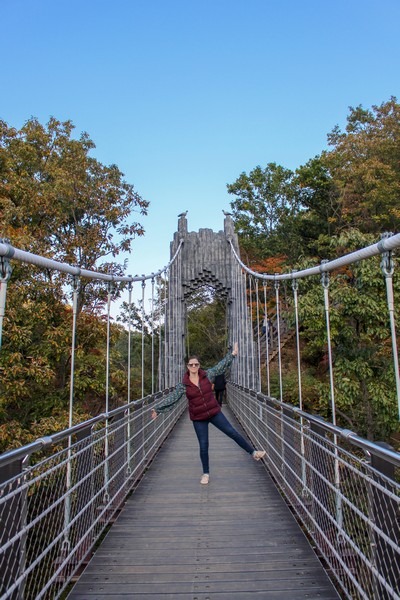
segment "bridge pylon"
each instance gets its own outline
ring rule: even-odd
[[[237,373],[235,379],[256,389],[255,382],[242,381],[246,373],[255,379],[257,370],[245,364],[254,353],[252,329],[252,320],[247,308],[246,278],[231,249],[240,257],[238,240],[231,216],[226,215],[224,219],[224,229],[216,232],[210,229],[201,229],[197,232],[189,232],[186,215],[182,214],[178,221],[178,228],[170,245],[171,260],[177,254],[170,267],[165,317],[166,321],[164,351],[164,361],[165,387],[171,387],[181,380],[185,367],[187,327],[187,302],[191,294],[204,284],[214,288],[219,298],[226,301],[228,332],[228,345],[238,340],[244,376],[240,377],[240,369],[236,364],[231,374]]]

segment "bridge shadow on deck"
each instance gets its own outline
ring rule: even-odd
[[[309,543],[274,485],[263,464],[256,462],[232,441],[210,426],[210,482],[208,486],[200,486],[201,469],[196,438],[189,417],[185,413],[160,451],[70,594],[67,600],[120,600],[124,599],[163,600],[253,600],[257,597],[267,600],[333,600],[339,597]],[[227,406],[222,408],[231,421],[236,422]]]

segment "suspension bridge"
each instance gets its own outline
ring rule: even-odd
[[[383,236],[377,243],[301,271],[276,274],[255,273],[242,262],[232,220],[226,215],[223,231],[188,232],[186,216],[181,216],[171,244],[171,259],[166,267],[148,276],[119,278],[72,266],[17,249],[7,241],[1,241],[0,330],[5,326],[7,288],[13,284],[11,265],[16,261],[71,276],[72,314],[71,374],[69,387],[70,427],[0,455],[0,598],[94,600],[132,598],[209,600],[286,599],[400,599],[399,454],[389,444],[373,442],[337,424],[335,372],[331,328],[331,280],[355,266],[380,259],[383,291],[387,308],[387,339],[391,340],[391,370],[393,374],[393,400],[400,414],[400,388],[395,313],[393,252],[400,246],[400,234]],[[108,359],[106,367],[104,412],[82,423],[73,424],[78,288],[82,278],[99,281],[107,287],[107,360],[110,355],[110,323],[114,284],[125,284],[131,307],[133,286],[142,286],[141,310],[150,299],[152,325],[156,288],[161,289],[159,327],[152,329],[151,365],[141,358],[142,390],[140,399],[132,400],[130,362],[131,324],[128,320],[128,368],[124,403],[116,408],[110,406]],[[187,342],[187,306],[191,293],[202,285],[212,286],[226,303],[227,347],[237,340],[240,353],[231,370],[223,410],[255,446],[268,451],[262,463],[256,463],[219,432],[211,432],[212,477],[209,486],[199,486],[200,467],[198,452],[184,398],[153,422],[150,411],[167,396],[183,376]],[[301,321],[299,310],[302,282],[320,285],[321,311],[325,318],[330,421],[309,413],[303,408]],[[283,349],[286,339],[294,346],[297,364],[296,403],[287,402]],[[270,366],[275,363],[279,391],[272,396]],[[144,374],[151,370],[151,393],[145,395]]]

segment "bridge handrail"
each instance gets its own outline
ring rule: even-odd
[[[388,252],[396,248],[400,247],[400,233],[387,237],[383,237],[379,242],[345,255],[339,258],[324,262],[317,266],[298,271],[294,270],[289,273],[273,274],[263,274],[252,270],[241,261],[233,245],[232,241],[229,241],[233,253],[237,261],[246,272],[260,279],[276,281],[299,279],[308,276],[321,274],[323,272],[329,272],[341,267],[346,266],[354,262],[375,256],[384,252]]]
[[[257,392],[236,384],[231,384],[233,386],[265,403],[270,402],[280,409],[284,409],[289,412],[305,419],[311,423],[313,423],[326,432],[336,435],[342,439],[360,448],[367,453],[376,455],[396,466],[400,468],[400,453],[390,449],[389,447],[382,446],[378,443],[366,439],[349,429],[342,428],[327,421],[320,416],[308,413],[293,405],[281,401],[273,397]]]
[[[342,428],[327,421],[320,416],[310,414],[296,406],[283,402],[275,398],[231,382],[231,385],[265,403],[273,403],[278,409],[283,409],[307,420],[325,431],[338,436],[343,439],[360,448],[365,452],[374,454],[400,468],[400,453],[366,439],[349,429]],[[24,446],[11,450],[0,455],[0,468],[20,459],[27,457],[47,446],[64,440],[98,423],[112,418],[133,408],[140,407],[170,393],[173,388],[170,388],[131,402],[106,413],[105,412],[83,422],[49,436],[44,436]]]
[[[116,408],[111,411],[102,413],[89,419],[64,430],[55,433],[50,436],[42,436],[29,444],[8,451],[0,455],[0,469],[17,460],[25,459],[35,453],[50,445],[60,442],[86,429],[91,428],[99,422],[103,422],[112,418],[133,408],[140,407],[170,393],[171,389],[167,389],[134,401],[128,404]]]
[[[0,596],[2,600],[17,598],[64,598],[71,581],[89,560],[94,548],[148,468],[155,455],[186,408],[186,402],[183,398],[167,413],[155,421],[149,415],[158,395],[171,391],[165,390],[132,402],[47,438],[40,439],[32,444],[3,455],[0,471]],[[36,450],[43,451],[31,461],[26,454]]]
[[[228,383],[227,401],[254,445],[266,449],[266,465],[274,480],[326,565],[330,574],[344,592],[343,598],[366,599],[399,599],[400,531],[398,519],[400,504],[400,483],[396,468],[400,456],[375,443],[363,440],[348,430],[339,428],[326,423],[322,420],[256,391]],[[348,445],[354,443],[358,446],[360,442],[367,455]]]
[[[4,241],[0,241],[0,256],[9,259],[14,259],[48,269],[55,270],[75,276],[79,276],[91,279],[96,279],[111,282],[123,282],[130,283],[152,279],[160,275],[168,269],[174,262],[184,242],[181,241],[174,255],[166,266],[149,275],[123,276],[116,276],[91,270],[83,269],[79,267],[60,262],[13,247],[10,243]]]

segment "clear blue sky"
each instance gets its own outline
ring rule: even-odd
[[[223,225],[222,209],[229,210],[230,197],[225,188],[243,172],[272,161],[294,170],[327,147],[326,136],[336,124],[344,127],[349,106],[381,104],[393,95],[399,97],[400,34],[400,0],[279,0],[198,0],[0,0],[1,28],[0,42],[1,68],[0,118],[18,129],[32,115],[45,124],[51,115],[61,120],[72,119],[78,135],[86,130],[97,146],[92,155],[105,164],[116,163],[140,194],[151,202],[148,217],[144,218],[145,238],[135,241],[129,263],[129,274],[152,273],[169,261],[169,243],[176,229],[178,213],[187,209],[190,232],[206,226],[218,231]]]

